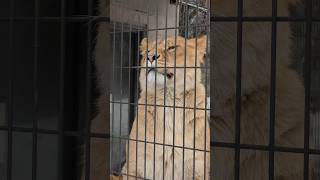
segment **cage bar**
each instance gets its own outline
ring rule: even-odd
[[[36,132],[38,128],[38,46],[39,48],[38,41],[38,32],[39,28],[38,21],[39,11],[38,13],[39,8],[39,4],[38,0],[34,0],[35,5],[34,12],[34,51],[33,53],[34,57],[33,64],[34,62],[33,77],[33,100],[34,112],[32,139],[33,146],[32,147],[32,178],[33,180],[37,180],[37,155],[38,149],[37,151],[38,136],[37,132]]]
[[[305,55],[305,86],[305,107],[304,128],[304,176],[303,176],[305,180],[309,179],[309,167],[310,153],[309,155],[310,147],[310,99],[311,77],[312,45],[312,0],[306,0],[306,12],[305,10],[307,20],[306,21],[306,29],[305,50],[306,48]]]
[[[210,145],[211,149],[222,148],[234,150],[234,179],[239,180],[241,176],[241,152],[248,150],[256,151],[268,154],[268,176],[270,180],[276,179],[276,168],[275,153],[284,152],[303,156],[303,180],[311,179],[312,161],[311,156],[320,156],[318,141],[316,117],[313,106],[313,96],[312,77],[314,53],[317,49],[313,44],[315,39],[313,30],[318,31],[313,25],[320,22],[320,18],[313,14],[314,9],[312,5],[319,5],[319,0],[304,0],[301,6],[305,5],[305,16],[278,16],[278,0],[272,0],[271,16],[245,16],[244,0],[238,0],[235,16],[215,16],[209,12],[213,3],[208,1],[203,7],[200,0],[192,0],[166,1],[165,6],[158,1],[148,1],[143,10],[128,6],[122,1],[112,2],[121,6],[123,15],[131,10],[139,14],[138,18],[132,16],[132,22],[127,22],[119,17],[115,19],[95,14],[94,7],[97,2],[93,0],[74,2],[86,4],[86,12],[75,15],[68,11],[69,2],[61,0],[59,5],[60,13],[55,16],[42,16],[40,12],[42,2],[35,0],[31,16],[17,15],[15,11],[19,3],[17,0],[11,0],[9,4],[9,14],[0,18],[0,23],[7,23],[10,29],[8,46],[9,54],[8,68],[9,88],[8,95],[0,95],[8,104],[6,111],[8,122],[0,125],[0,130],[7,134],[6,180],[12,180],[14,168],[14,148],[15,142],[12,135],[16,132],[32,134],[32,156],[31,179],[38,180],[39,164],[39,154],[38,147],[40,139],[40,134],[53,135],[58,138],[57,148],[58,164],[57,178],[62,180],[68,177],[77,177],[76,172],[66,172],[66,152],[71,146],[66,146],[67,138],[80,139],[84,147],[84,154],[82,158],[84,162],[83,175],[85,180],[92,179],[94,166],[92,144],[91,138],[97,138],[111,141],[110,155],[110,162],[106,162],[110,171],[110,175],[148,179],[150,165],[153,179],[157,179],[156,171],[162,168],[164,180],[166,176],[165,152],[182,150],[182,162],[178,161],[176,153],[172,153],[172,179],[176,179],[177,166],[181,166],[182,172],[182,180],[186,178],[184,173],[186,169],[185,161],[187,152],[192,151],[193,156],[192,173],[195,180],[198,167],[196,163],[196,155],[200,152],[204,154],[203,170],[206,177],[206,156],[213,156],[212,150],[205,148],[196,147],[196,139],[197,127],[194,122],[193,132],[187,132],[185,125],[186,111],[193,111],[194,120],[197,112],[205,112],[205,120],[214,107],[207,105],[210,97],[210,102],[215,101],[208,91],[209,80],[208,75],[214,69],[208,63],[213,61],[213,57],[207,49],[204,66],[197,67],[198,42],[196,37],[195,66],[187,66],[187,48],[185,48],[184,66],[177,65],[177,55],[175,51],[173,67],[167,64],[167,55],[165,55],[165,71],[174,70],[173,104],[166,102],[167,88],[164,84],[163,104],[157,103],[157,83],[154,84],[154,92],[148,92],[148,80],[146,75],[145,84],[146,92],[145,102],[138,102],[139,94],[139,71],[149,69],[148,65],[139,64],[140,59],[139,52],[140,41],[145,37],[153,37],[155,41],[156,55],[158,55],[158,43],[164,39],[159,37],[164,34],[165,48],[167,50],[167,37],[175,36],[175,46],[179,34],[185,37],[185,46],[187,46],[187,37],[199,34],[204,28],[209,39],[208,23],[219,22],[232,22],[236,24],[236,67],[235,92],[234,142],[218,142],[211,140]],[[287,147],[276,144],[276,107],[277,53],[277,42],[279,35],[277,28],[279,22],[290,23],[303,22],[306,26],[303,39],[304,77],[305,96],[304,103],[304,140],[303,147]],[[265,145],[258,145],[241,143],[242,102],[243,52],[243,26],[244,22],[269,22],[271,26],[271,35],[270,82],[270,89],[268,117],[269,123],[268,137],[270,141]],[[52,22],[57,23],[60,35],[59,58],[58,108],[57,129],[52,130],[39,127],[40,113],[39,93],[41,70],[40,66],[41,40],[39,24],[45,22]],[[112,58],[107,63],[113,64],[109,67],[112,72],[112,83],[108,84],[106,95],[111,109],[103,109],[108,112],[111,127],[109,132],[91,132],[94,93],[92,87],[96,86],[91,77],[96,73],[93,66],[95,38],[95,25],[102,22],[109,23],[112,30],[108,34],[112,39]],[[14,123],[15,108],[14,110],[16,69],[15,54],[20,52],[16,49],[15,31],[22,22],[33,23],[33,42],[31,52],[33,56],[33,77],[32,81],[33,117],[30,127],[16,127]],[[84,113],[76,114],[83,117],[72,116],[69,121],[67,109],[69,100],[66,93],[69,62],[68,27],[74,23],[79,23],[86,27],[85,49],[86,59],[84,67],[85,80],[83,88]],[[197,96],[193,98],[193,107],[186,104],[186,72],[191,69],[195,71],[195,84],[193,88],[197,89],[197,71],[204,71],[205,101],[205,107],[197,107]],[[153,118],[153,139],[147,139],[147,121],[144,121],[144,138],[140,138],[141,134],[136,133],[135,139],[129,136],[132,120],[137,119],[136,128],[138,132],[139,117],[146,119]],[[184,81],[182,105],[176,99],[176,72],[184,69]],[[176,142],[177,112],[183,110],[183,139],[182,145]],[[166,113],[168,109],[173,109],[173,137],[167,137],[170,132],[166,132]],[[124,144],[136,143],[136,162],[126,161],[127,167],[122,166],[125,159],[130,159],[134,154],[123,155],[124,150],[131,151]],[[194,23],[190,18],[189,10],[193,10],[197,21],[201,13],[205,13],[207,17],[205,24]],[[163,156],[161,168],[156,165],[157,155],[156,149],[162,150]],[[186,146],[186,133],[193,133],[193,147]],[[164,142],[159,142],[157,138],[158,126],[163,126],[164,130],[162,136]],[[163,125],[157,119],[159,108],[163,108]],[[149,163],[145,154],[153,149],[153,161]],[[73,129],[69,129],[65,124],[70,121],[76,122]],[[155,94],[153,103],[148,102],[147,97],[151,93]],[[140,163],[137,155],[144,152],[144,161]],[[157,112],[152,118],[147,112],[150,108]],[[135,174],[130,174],[131,167],[135,166]],[[142,166],[143,172],[142,177],[137,173]],[[74,100],[70,104],[76,105],[81,100]],[[144,109],[144,115],[139,114],[139,109]],[[210,137],[205,136],[204,145]],[[127,174],[122,173],[123,168],[127,169]],[[147,49],[152,46],[147,40]],[[165,85],[168,80],[165,75],[164,79]],[[212,46],[207,40],[207,47]],[[156,72],[155,81],[159,80]],[[70,162],[67,164],[77,164],[77,162]],[[106,8],[112,8],[108,4]],[[159,68],[156,63],[155,69]],[[119,86],[114,87],[118,82]]]
[[[90,180],[90,168],[91,160],[90,162],[91,156],[91,140],[90,133],[91,129],[90,128],[91,124],[90,120],[91,116],[91,97],[92,99],[91,90],[91,77],[92,73],[91,69],[92,51],[91,44],[92,46],[92,25],[93,27],[92,21],[88,21],[87,26],[88,27],[87,32],[87,47],[86,51],[87,55],[86,66],[86,97],[85,102],[86,102],[85,123],[85,127],[84,131],[85,137],[84,135],[85,149],[85,180]],[[92,16],[93,14],[93,0],[88,0],[87,5],[88,16]]]
[[[270,81],[271,79],[270,86],[270,117],[269,130],[270,128],[269,137],[269,144],[271,151],[269,151],[269,180],[273,180],[274,178],[274,150],[273,150],[275,143],[275,124],[276,94],[276,73],[277,43],[277,23],[276,19],[277,15],[277,4],[278,4],[277,0],[273,0],[272,3],[272,19],[273,17],[271,28],[272,28],[271,41],[271,76]]]
[[[10,82],[9,87],[10,88],[9,93],[9,103],[8,114],[7,133],[8,131],[7,140],[7,171],[6,176],[7,174],[7,180],[11,180],[12,178],[12,174],[11,176],[12,170],[12,150],[13,122],[13,93],[14,65],[14,56],[13,58],[14,50],[14,46],[13,41],[14,33],[13,35],[14,29],[14,18],[13,20],[14,14],[15,0],[11,0],[13,1],[10,1],[10,5],[9,30],[9,38],[10,62],[10,70],[9,79],[10,77],[9,84]]]
[[[64,91],[65,85],[64,87],[65,80],[64,82],[65,70],[65,33],[66,29],[65,14],[66,9],[64,0],[60,0],[60,9],[61,7],[60,14],[60,19],[61,17],[60,24],[60,31],[61,35],[60,44],[60,60],[59,87],[59,114],[58,131],[60,132],[57,132],[58,136],[58,166],[59,166],[57,174],[58,179],[63,179],[63,153],[64,133]]]
[[[240,131],[241,123],[240,125],[241,117],[241,86],[242,80],[241,82],[242,70],[242,37],[243,23],[242,19],[243,15],[243,0],[239,0],[238,2],[238,6],[237,27],[237,52],[236,73],[236,104],[235,111],[236,109],[235,126],[235,132],[236,130],[235,137],[235,153],[234,176],[235,180],[239,180],[240,178],[240,138]]]

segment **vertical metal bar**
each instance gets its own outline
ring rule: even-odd
[[[85,180],[90,180],[90,154],[91,150],[90,148],[91,144],[90,129],[91,119],[90,121],[91,109],[91,64],[92,56],[91,52],[92,34],[92,23],[93,23],[90,19],[87,24],[88,27],[87,32],[87,51],[86,72],[86,110],[85,115],[86,113],[85,132],[85,145],[86,149],[85,156]],[[93,12],[93,2],[92,0],[88,0],[88,16],[92,18]]]
[[[156,120],[157,112],[156,102],[157,96],[157,74],[159,73],[155,73],[154,94],[154,124],[153,122],[154,127],[153,132],[154,132],[153,136],[154,134],[153,149],[154,147],[153,156],[153,179],[155,179],[155,160],[156,152],[155,154],[156,148],[155,144],[156,136],[156,128],[157,118]],[[155,27],[156,35],[156,46],[155,57],[158,57],[158,49],[157,51],[158,45],[158,38],[159,18],[159,5],[157,0],[156,2],[156,29]],[[158,59],[154,60],[155,65],[155,69],[158,70],[157,64],[157,60]]]
[[[164,115],[163,118],[163,135],[162,158],[162,179],[165,180],[165,169],[164,171],[165,163],[165,155],[166,147],[165,149],[166,139],[165,133],[166,131],[166,118],[165,114],[166,108],[166,99],[167,89],[166,84],[167,80],[165,76],[164,83],[165,81],[164,86],[164,93],[163,97],[164,95],[163,110]],[[165,55],[165,67],[167,64],[167,55]],[[165,35],[165,41],[167,41],[167,37],[168,35],[166,30]],[[167,25],[167,20],[166,22],[166,27]]]
[[[174,92],[173,97],[174,95],[173,108],[173,142],[172,146],[173,150],[172,159],[173,160],[172,164],[172,179],[174,180],[175,158],[175,124],[176,118],[175,120],[176,112],[176,65],[177,67],[176,63],[177,57],[176,49],[175,48],[174,55],[174,90],[173,90]],[[177,23],[178,11],[177,7],[178,7],[176,4],[175,15],[175,25],[174,29],[175,33],[175,47],[177,44],[177,28],[178,24]],[[167,26],[166,29],[168,28]],[[165,77],[166,79],[166,76]]]
[[[113,54],[112,62],[113,60],[112,64],[113,68],[112,69],[112,86],[111,90],[112,98],[112,112],[111,129],[111,136],[112,134],[111,143],[111,157],[110,155],[111,162],[110,160],[111,164],[110,167],[112,172],[114,170],[113,166],[114,148],[115,137],[114,136],[115,126],[114,128],[115,118],[115,104],[114,106],[115,98],[115,88],[114,90],[115,82],[115,69],[116,71],[115,64],[115,58],[116,34],[116,24],[114,21],[113,26],[113,48],[112,46],[113,51],[112,56]]]
[[[165,172],[164,168],[165,164],[165,130],[166,112],[166,102],[167,86],[166,87],[167,80],[167,76],[165,76],[164,79],[164,95],[163,112],[163,170],[163,180],[164,180]],[[165,49],[167,49],[167,45],[168,31],[168,4],[167,2],[166,10],[166,14],[165,31]],[[167,71],[167,53],[165,53],[165,71]]]
[[[9,32],[9,46],[10,50],[9,59],[10,63],[9,88],[10,86],[9,93],[9,105],[8,110],[9,108],[8,119],[8,123],[7,148],[7,180],[11,180],[12,178],[12,138],[13,130],[12,132],[13,126],[13,113],[14,87],[14,41],[13,43],[14,37],[14,16],[15,0],[11,0],[10,3],[10,11]]]
[[[305,11],[307,20],[306,23],[306,29],[305,50],[305,101],[304,130],[304,180],[308,180],[309,178],[309,153],[310,125],[310,100],[311,76],[311,71],[312,49],[312,0],[306,0],[306,4]]]
[[[60,64],[59,85],[59,109],[58,136],[58,161],[57,165],[58,173],[58,179],[63,179],[63,165],[64,167],[63,158],[63,148],[64,120],[64,86],[65,80],[64,82],[65,70],[65,7],[65,2],[64,0],[60,0],[60,51]]]
[[[211,31],[211,16],[213,16],[213,13],[211,13],[213,10],[213,0],[209,0],[208,2],[209,2],[208,12],[209,12],[208,18],[209,24],[209,29],[210,33],[207,34],[210,35],[209,41],[210,39],[210,42],[212,38],[212,42],[210,43],[208,43],[210,47],[207,47],[210,52],[209,62],[210,66],[209,73],[210,71],[210,81],[209,79],[210,86],[209,84],[210,92],[209,90],[210,96],[210,105],[209,103],[210,108],[209,112],[210,114],[208,117],[209,122],[211,122],[211,116],[213,113],[213,99],[215,95],[214,92],[215,91],[211,88],[214,83],[212,76],[214,73],[214,59],[213,57],[214,51],[211,47],[215,47],[212,45],[214,42],[213,37],[214,39],[214,33],[213,35],[214,30]],[[215,173],[213,172],[211,172],[213,166],[213,162],[211,162],[211,159],[214,159],[214,151],[211,151],[212,147],[211,145],[209,146],[210,154],[210,161],[209,178],[211,178],[211,179],[215,177],[213,174]],[[214,140],[213,135],[214,137],[214,132],[212,133],[213,130],[212,125],[209,125],[210,131],[210,145],[213,140]],[[212,25],[214,25],[213,23]]]
[[[277,15],[277,0],[272,0],[272,21],[271,48],[271,63],[270,94],[270,110],[269,135],[269,180],[273,180],[274,178],[274,156],[275,136],[275,123],[276,95],[276,74],[277,50],[276,52],[277,44],[277,19],[276,21]]]
[[[129,32],[129,49],[128,56],[129,66],[128,64],[129,68],[129,88],[128,88],[131,92],[131,72],[132,70],[131,65],[132,67],[131,60],[132,60],[131,57],[131,40],[132,36],[131,32],[132,30],[132,26],[130,23]],[[130,152],[129,154],[130,150],[129,145],[130,141],[130,137],[128,137],[127,154],[128,155],[127,158],[128,158],[126,162],[127,162],[127,178],[128,180],[129,170],[129,166],[130,162],[129,160]],[[134,102],[130,102],[131,97],[127,98],[129,99],[129,105],[128,103],[129,108],[127,109],[129,109],[128,114],[128,131],[130,128],[130,119],[131,111],[130,113],[131,109],[131,103],[135,103]],[[133,97],[133,94],[132,95]]]
[[[123,93],[123,53],[124,35],[124,24],[125,23],[121,22],[120,43],[120,83],[120,93],[119,104],[120,106],[119,113],[120,111],[119,116],[119,138],[119,169],[121,173],[121,160],[122,154],[121,156],[122,149],[121,145],[122,141],[121,137],[122,131],[122,107],[123,101],[122,103]]]
[[[239,173],[240,165],[240,131],[241,111],[241,90],[242,62],[242,27],[243,23],[242,19],[243,15],[243,0],[239,0],[238,3],[237,27],[237,51],[236,80],[236,104],[235,106],[236,110],[236,114],[235,118],[236,122],[235,124],[236,128],[235,139],[235,159],[234,163],[235,163],[234,167],[235,173],[235,177],[234,175],[235,180],[239,180],[240,178],[240,171]]]
[[[207,24],[206,25],[206,27],[204,27],[209,29],[206,29],[207,40],[206,41],[206,50],[205,57],[206,57],[204,62],[205,66],[205,123],[205,133],[204,131],[205,136],[204,143],[204,179],[206,180],[206,178],[210,178],[210,175],[209,177],[205,177],[207,176],[206,172],[207,173],[206,169],[207,163],[206,157],[207,157],[207,136],[207,118],[210,117],[207,113],[208,113],[207,107],[208,87],[208,67],[209,69],[208,60],[208,52],[210,29],[207,26]],[[206,17],[207,18],[206,23],[209,23],[210,23],[210,2],[211,1],[207,1],[207,8],[209,9],[207,14]],[[209,5],[208,3],[209,2]],[[208,25],[209,26],[209,24]]]
[[[137,105],[136,116],[136,143],[135,141],[136,145],[136,153],[135,158],[136,156],[135,162],[136,162],[135,166],[136,164],[135,171],[136,169],[135,173],[135,177],[137,177],[138,163],[138,135],[139,119],[139,102],[137,99],[137,103],[136,107]],[[138,32],[137,45],[138,47],[137,60],[140,61],[140,52],[139,48],[140,44],[140,32]],[[137,76],[137,80],[136,80],[138,84],[140,78],[139,77],[139,68],[136,69]],[[138,100],[139,94],[139,87],[137,84],[136,88],[137,98]],[[142,65],[138,63],[138,67],[141,67]],[[129,175],[129,172],[128,173]]]
[[[188,11],[188,6],[184,6],[184,12],[185,12],[184,16],[185,20],[184,19],[185,35],[184,33],[185,39],[184,60],[184,85],[183,89],[184,93],[183,104],[183,144],[182,161],[182,169],[183,173],[182,175],[182,179],[184,179],[184,174],[185,166],[184,162],[185,156],[185,122],[186,104],[186,69],[187,63],[186,65],[187,59],[187,43],[188,27],[188,16],[186,12]]]
[[[207,166],[206,161],[207,163],[206,158],[207,154],[206,154],[207,149],[206,145],[207,147],[207,142],[206,142],[208,137],[207,136],[207,117],[208,119],[207,112],[208,114],[207,107],[207,92],[208,94],[207,90],[208,86],[207,88],[208,80],[207,78],[208,74],[208,59],[206,56],[205,61],[205,120],[204,124],[205,122],[204,129],[205,127],[204,135],[205,133],[204,144],[204,179],[206,179],[206,172],[207,174],[206,168],[206,164]],[[208,48],[208,35],[207,38],[207,43],[206,47]],[[206,55],[208,54],[208,50],[206,50]],[[209,34],[208,32],[207,34]]]
[[[195,179],[195,170],[196,166],[195,165],[196,147],[196,123],[197,105],[196,101],[197,103],[197,73],[198,69],[197,66],[198,62],[197,56],[198,58],[198,39],[197,32],[198,24],[196,23],[194,27],[195,29],[195,33],[194,33],[196,37],[195,38],[195,61],[194,68],[195,72],[194,96],[194,116],[193,125],[194,123],[193,132],[193,149],[194,147],[193,154],[193,179]],[[196,0],[196,7],[197,5],[196,12],[196,20],[198,20],[199,16],[199,2],[200,1]]]
[[[147,109],[148,103],[147,99],[148,89],[148,58],[147,58],[146,62],[145,77],[146,75],[145,82],[145,90],[146,88],[145,97],[145,109],[144,116],[145,114],[144,125],[144,136],[145,134],[144,143],[144,179],[146,179],[146,154],[147,146],[146,148],[147,142],[147,135],[146,137],[147,129]],[[148,57],[149,41],[148,33],[149,21],[149,11],[150,5],[148,0],[147,7],[147,24],[146,28],[147,36],[148,37],[146,51]]]
[[[33,120],[32,137],[32,179],[35,180],[37,179],[37,139],[38,133],[37,135],[38,123],[38,116],[37,118],[38,112],[38,13],[39,9],[38,0],[34,0],[35,5],[34,10],[34,53],[34,57],[33,61],[34,65],[33,74],[33,94],[34,116]]]

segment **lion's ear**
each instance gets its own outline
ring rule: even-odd
[[[147,50],[147,48],[148,38],[143,38],[140,44],[140,52],[141,54],[145,54]]]

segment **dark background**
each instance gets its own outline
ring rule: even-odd
[[[58,134],[38,133],[37,140],[37,178],[45,180],[58,180],[58,168],[61,168],[65,179],[75,179],[80,173],[80,158],[82,139],[74,135],[84,131],[87,108],[86,98],[90,89],[91,98],[96,96],[95,85],[95,77],[91,76],[92,82],[88,85],[86,80],[87,74],[86,64],[88,59],[87,48],[93,49],[94,41],[88,44],[88,23],[86,19],[65,22],[65,34],[61,33],[60,18],[62,7],[61,1],[51,0],[39,0],[38,9],[39,17],[37,30],[38,34],[37,41],[35,37],[36,29],[34,17],[35,13],[35,5],[33,0],[14,0],[13,16],[9,13],[11,0],[2,0],[0,4],[0,52],[1,56],[0,63],[0,126],[7,126],[7,119],[12,112],[13,126],[22,130],[32,128],[34,119],[38,120],[38,128],[45,130],[58,130],[59,120],[59,97],[64,96],[63,120],[63,130],[75,133],[64,138],[62,151],[63,167],[58,165]],[[12,159],[12,180],[32,180],[32,132],[13,132]],[[88,15],[88,0],[66,0],[64,13],[66,17],[80,17]],[[7,134],[3,127],[0,131],[0,179],[6,179]],[[64,57],[65,67],[63,78],[64,82],[63,87],[59,84],[61,76],[60,61]],[[94,116],[94,107],[91,102],[91,116]],[[37,111],[33,104],[37,98]],[[93,24],[92,37],[96,36]],[[12,94],[12,110],[9,103]],[[93,7],[93,14],[97,13]],[[9,17],[13,17],[12,24]],[[64,50],[60,47],[64,43]],[[37,75],[33,74],[36,70]]]

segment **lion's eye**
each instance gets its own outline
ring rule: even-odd
[[[168,51],[173,50],[178,46],[169,46],[171,47],[168,47],[167,51],[168,49]]]

